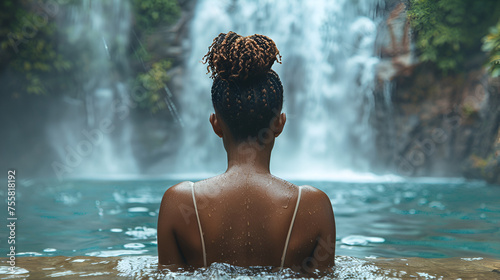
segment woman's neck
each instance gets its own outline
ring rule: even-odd
[[[228,165],[226,172],[231,172],[256,173],[270,173],[270,158],[274,142],[264,145],[260,144],[255,141],[245,142],[226,146]]]

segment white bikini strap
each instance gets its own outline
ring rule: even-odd
[[[296,216],[298,209],[301,197],[301,194],[302,186],[299,186],[298,196],[295,208],[290,225],[287,237],[285,243],[285,245],[281,259],[281,264],[280,268],[282,269],[284,265],[286,253],[287,251],[290,238],[292,230]]]
[[[206,252],[203,234],[200,220],[197,207],[194,189],[194,184],[193,182],[189,182],[191,183],[192,194],[193,202],[195,210],[196,216],[200,234],[202,248],[203,260],[204,267],[207,267]]]

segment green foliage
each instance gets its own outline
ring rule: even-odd
[[[166,84],[169,79],[169,77],[166,72],[171,66],[171,60],[162,60],[155,63],[153,63],[151,69],[145,73],[140,73],[136,79],[136,83],[142,88],[146,90],[141,94],[141,99],[135,101],[138,101],[141,107],[145,107],[150,108],[153,112],[157,112],[159,110],[165,109],[166,104],[162,100],[164,95]]]
[[[473,168],[477,168],[482,170],[483,169],[487,166],[488,162],[487,160],[483,158],[473,154],[470,157],[471,162],[472,160],[472,166]]]
[[[408,12],[408,17],[412,27],[416,35],[416,45],[418,49],[420,61],[435,63],[439,69],[445,73],[450,72],[459,72],[468,56],[480,50],[481,42],[481,38],[486,35],[489,27],[496,23],[500,15],[500,5],[498,0],[484,0],[480,1],[472,0],[410,0],[410,6]]]
[[[492,76],[496,77],[500,76],[500,21],[495,25],[497,26],[492,27],[489,34],[483,38],[482,50],[489,53],[488,62],[488,69]]]
[[[75,33],[74,26],[56,26],[55,18],[58,14],[73,8],[79,9],[82,4],[82,0],[47,1],[31,0],[1,0],[0,5],[0,71],[13,79],[6,79],[7,83],[3,85],[3,93],[18,97],[26,94],[41,95],[55,93],[79,95],[83,92],[74,85],[84,82],[85,76],[80,75],[83,71],[87,73],[93,73],[101,70],[102,64],[95,57],[87,42],[77,39],[67,39],[69,35]],[[134,19],[133,27],[139,46],[131,46],[118,42],[114,42],[117,47],[132,47],[124,52],[130,53],[130,61],[120,62],[126,65],[135,58],[140,62],[141,67],[135,69],[135,80],[146,93],[140,104],[145,108],[160,109],[165,105],[161,101],[166,93],[164,89],[169,77],[165,73],[171,66],[171,61],[149,50],[148,41],[147,36],[159,28],[175,22],[179,17],[181,10],[176,0],[131,0]],[[113,37],[108,40],[119,40]]]
[[[21,92],[38,95],[47,94],[47,87],[50,87],[47,82],[49,74],[62,73],[70,68],[72,64],[62,56],[56,52],[54,43],[52,39],[56,29],[53,19],[54,15],[50,9],[41,2],[29,1],[3,0],[0,4],[0,47],[1,51],[0,60],[3,69],[11,73],[18,73],[20,78],[7,85],[4,89],[15,96],[19,96]]]
[[[140,100],[136,100],[142,108],[148,108],[154,113],[167,108],[164,101],[166,84],[169,78],[166,73],[172,64],[171,60],[163,57],[159,57],[159,54],[149,50],[155,47],[149,46],[147,37],[157,29],[171,24],[177,21],[181,13],[181,9],[177,0],[132,0],[135,21],[134,26],[134,30],[138,35],[136,44],[133,55],[140,63],[142,69],[136,69],[136,76],[135,83],[143,90]]]
[[[157,27],[164,25],[170,24],[174,22],[178,19],[181,12],[180,6],[178,4],[177,0],[133,0],[133,6],[135,17],[136,24],[139,28],[148,32]]]
[[[462,112],[465,118],[467,119],[471,119],[477,117],[479,113],[477,109],[473,106],[469,104],[464,104],[462,107]]]

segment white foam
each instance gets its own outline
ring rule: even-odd
[[[141,227],[135,227],[134,229],[130,229],[124,233],[129,236],[130,236],[135,239],[146,239],[151,238],[156,236],[157,232],[157,230],[153,228]]]
[[[381,243],[385,242],[385,239],[380,237],[373,237],[358,235],[351,235],[341,239],[341,243],[346,245],[353,246],[365,246],[369,244],[370,243]]]
[[[61,277],[66,276],[79,274],[79,273],[71,271],[72,270],[68,270],[68,271],[59,272],[53,273],[47,276],[50,277]]]
[[[144,207],[132,207],[128,209],[128,212],[134,212],[132,213],[139,212],[148,212],[149,210],[148,208]]]
[[[23,268],[19,267],[16,266],[12,268],[11,266],[0,266],[0,275],[8,275],[6,274],[12,275],[16,275],[29,273],[29,271]]]
[[[95,273],[81,274],[80,277],[96,276],[99,276],[111,274],[111,272],[93,272]]]
[[[467,261],[472,261],[483,260],[483,258],[481,257],[478,257],[474,258],[461,258],[462,260]]]
[[[144,244],[140,243],[126,243],[128,244],[124,244],[123,247],[127,249],[137,249],[144,248],[145,246]]]
[[[417,272],[417,273],[420,277],[424,277],[426,279],[434,279],[437,277],[432,275],[431,275],[427,273],[421,272]]]
[[[149,250],[110,250],[106,251],[100,251],[88,253],[84,254],[88,256],[99,257],[113,257],[127,255],[138,255],[146,253]]]
[[[36,252],[20,252],[22,253],[18,253],[17,256],[43,256],[43,254]]]

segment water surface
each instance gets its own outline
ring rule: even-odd
[[[367,183],[353,182],[296,181],[297,184],[310,184],[324,190],[331,199],[337,222],[337,243],[336,254],[361,258],[370,257],[396,258],[417,257],[425,258],[476,257],[500,259],[500,206],[498,202],[500,188],[480,182],[468,182],[461,180],[421,181]],[[101,257],[134,255],[157,256],[156,227],[159,204],[164,191],[178,181],[160,179],[155,180],[74,180],[61,181],[31,180],[18,181],[17,194],[17,224],[16,237],[17,253],[21,256],[89,256]],[[0,236],[8,236],[7,227],[0,227]],[[6,200],[6,191],[0,191],[0,198]],[[5,247],[1,245],[2,255],[6,254]]]

